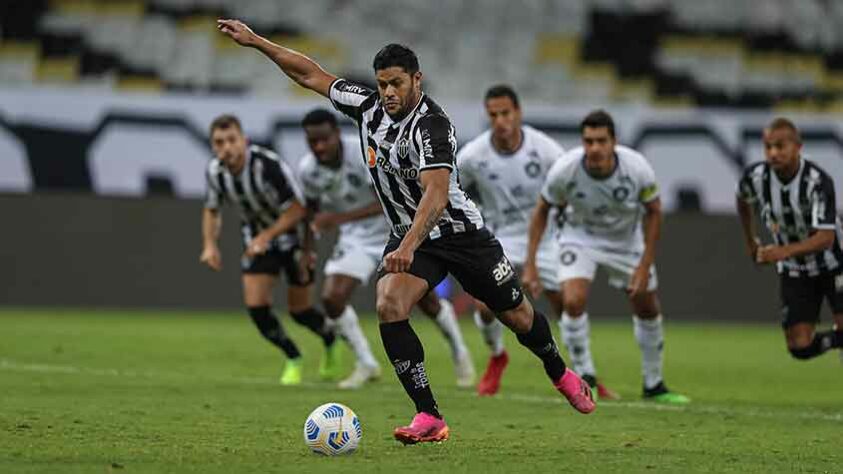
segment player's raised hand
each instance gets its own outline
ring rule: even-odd
[[[650,274],[650,270],[649,266],[638,266],[635,271],[626,290],[631,299],[637,298],[643,296],[648,290]]]
[[[200,262],[206,265],[210,268],[215,271],[220,271],[222,268],[222,261],[221,254],[217,246],[213,245],[214,246],[206,246],[203,251],[200,257]]]
[[[524,266],[521,279],[524,288],[533,299],[539,298],[541,291],[541,286],[539,280],[538,271],[534,262],[528,261]]]
[[[239,20],[219,19],[217,22],[218,29],[226,35],[233,39],[237,43],[242,46],[251,46],[254,42],[257,36],[248,26]]]
[[[410,250],[406,250],[399,246],[399,248],[387,254],[383,260],[384,270],[388,273],[401,273],[409,271],[414,259],[414,252]]]

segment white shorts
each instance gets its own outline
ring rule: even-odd
[[[560,285],[558,278],[559,267],[558,258],[559,253],[556,242],[551,238],[545,238],[540,244],[536,258],[536,262],[539,275],[539,279],[544,289],[550,291],[559,291]],[[526,260],[527,248],[528,243],[525,238],[509,237],[497,237],[501,244],[507,257],[513,265],[523,270],[523,266]]]
[[[341,236],[335,246],[331,256],[325,265],[324,272],[326,276],[338,274],[351,276],[365,285],[381,261],[385,244],[361,241],[353,238],[345,238]]]
[[[589,280],[593,280],[598,267],[602,267],[608,274],[610,285],[620,289],[626,288],[630,281],[640,261],[641,254],[633,252],[621,252],[609,251],[579,245],[565,244],[560,247],[560,259],[561,265],[559,269],[558,276],[560,282],[572,279],[581,278]],[[655,266],[651,266],[648,287],[648,291],[655,291],[658,286],[657,276]]]

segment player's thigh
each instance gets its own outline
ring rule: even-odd
[[[544,293],[545,298],[547,299],[550,305],[554,318],[559,318],[564,310],[564,304],[563,293],[557,290],[545,290]]]
[[[436,317],[441,310],[441,306],[438,295],[437,295],[435,290],[430,290],[417,302],[416,306],[426,315],[430,317]]]
[[[287,304],[289,312],[296,313],[304,311],[313,307],[312,292],[312,285],[297,285],[289,284],[287,290]]]
[[[481,301],[496,315],[518,306],[523,298],[520,280],[513,266],[505,254],[502,247],[495,237],[486,228],[466,234],[458,234],[449,238],[441,248],[443,259],[447,261],[448,270],[471,296]]]
[[[643,319],[649,319],[656,318],[661,312],[660,307],[660,303],[657,292],[653,291],[648,291],[636,296],[630,296],[630,303],[634,314]]]
[[[378,317],[381,323],[395,322],[408,319],[411,308],[429,291],[429,284],[424,279],[409,273],[388,273],[378,278],[376,302]]]
[[[277,277],[271,274],[261,273],[243,273],[242,278],[243,292],[244,302],[247,307],[270,306],[272,303],[272,291],[274,286],[277,281]]]
[[[812,328],[811,333],[812,338],[814,328],[819,322],[823,296],[822,289],[816,278],[792,278],[782,274],[779,278],[782,325],[789,343],[793,341],[794,343],[802,342],[808,327]],[[796,329],[791,330],[794,326]]]

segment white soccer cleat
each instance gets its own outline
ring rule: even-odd
[[[338,388],[342,389],[351,390],[358,389],[368,382],[376,380],[381,376],[381,370],[379,366],[370,367],[366,366],[359,366],[346,378],[338,383]]]
[[[474,365],[470,356],[467,352],[455,360],[456,383],[459,388],[472,388],[474,385],[476,375]]]

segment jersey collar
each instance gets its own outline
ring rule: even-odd
[[[582,169],[589,178],[596,181],[606,181],[614,177],[618,170],[620,161],[617,153],[613,150],[613,154],[615,161],[614,166],[612,172],[608,175],[604,177],[597,177],[592,175],[588,170],[585,164],[586,155],[584,150],[583,153],[581,160],[580,159]]]

